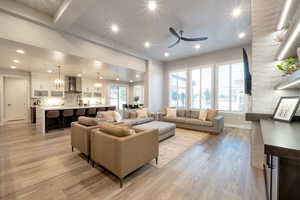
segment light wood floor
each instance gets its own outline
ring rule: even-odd
[[[82,199],[86,200],[93,199],[107,200],[111,199],[115,200],[126,199],[130,200],[167,199],[175,200],[180,199],[188,200],[192,199],[211,200],[265,200],[263,172],[250,167],[249,133],[241,129],[229,129],[223,134],[218,136],[210,135],[204,143],[194,145],[185,152],[163,167],[159,169],[149,164],[143,167],[125,179],[124,186],[121,190],[117,179],[99,168],[93,168],[76,152],[71,153],[69,130],[54,132],[45,137],[36,132],[33,126],[24,123],[0,127],[0,199],[31,199],[47,200],[54,199]]]

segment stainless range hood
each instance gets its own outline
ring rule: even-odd
[[[82,81],[81,77],[71,76],[65,76],[65,93],[81,93],[82,91]]]

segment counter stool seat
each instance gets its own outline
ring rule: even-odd
[[[87,111],[87,115],[90,117],[95,117],[97,113],[97,109],[95,108],[89,108]]]
[[[64,110],[62,114],[63,122],[63,127],[69,127],[71,126],[71,122],[73,121],[74,114],[74,110]]]
[[[46,114],[45,127],[47,133],[50,129],[60,128],[60,112],[57,110],[49,110],[51,111],[47,111]]]

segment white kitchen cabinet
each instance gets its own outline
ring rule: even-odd
[[[63,97],[64,93],[64,87],[58,88],[55,87],[54,80],[58,79],[56,74],[38,73],[32,73],[31,76],[31,89],[32,97],[45,97],[52,96],[59,97]]]
[[[49,93],[49,77],[43,74],[36,73],[32,73],[31,78],[31,89],[32,97],[37,97],[44,96]]]
[[[95,81],[90,79],[83,78],[82,81],[82,92],[85,93],[94,92],[95,90],[95,86],[94,88]]]

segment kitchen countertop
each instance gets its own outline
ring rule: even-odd
[[[47,111],[50,110],[60,110],[75,109],[90,108],[108,107],[113,107],[110,105],[92,105],[88,106],[57,106],[43,107],[41,106],[37,108]]]

